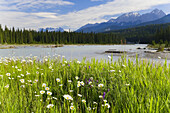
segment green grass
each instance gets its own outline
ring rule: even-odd
[[[122,57],[116,62],[110,63],[106,61],[99,61],[94,59],[90,62],[84,60],[80,62],[76,60],[71,62],[57,57],[53,59],[45,58],[43,62],[28,58],[25,61],[20,59],[15,60],[7,58],[0,61],[0,103],[0,113],[32,113],[30,112],[38,113],[65,113],[69,112],[74,113],[94,113],[137,113],[166,113],[170,112],[170,66],[167,67],[166,60],[164,66],[158,63],[154,63],[147,61],[139,60],[137,57],[135,63],[134,60],[126,59],[126,57]],[[52,95],[47,95],[47,92],[43,86],[41,86],[45,83]],[[63,96],[67,94],[73,98],[67,101]],[[52,104],[52,108],[47,108],[48,104]],[[39,94],[42,90],[46,92],[43,94]],[[103,87],[99,87],[98,84],[103,84]],[[58,83],[56,80],[58,77],[60,80]],[[69,109],[73,105],[74,110]],[[108,103],[111,108],[107,108]],[[86,102],[82,102],[83,98]],[[82,97],[78,96],[80,93]]]

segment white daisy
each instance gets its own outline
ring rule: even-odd
[[[75,77],[77,81],[79,78],[78,76]]]
[[[104,86],[103,84],[98,84],[99,89],[100,88]]]
[[[44,83],[43,82],[42,87],[46,87],[46,84]]]
[[[99,95],[99,98],[103,98],[103,96],[101,95]]]
[[[58,78],[55,80],[58,82],[60,82],[60,79]]]
[[[46,92],[42,90],[41,89],[40,94],[44,94]]]
[[[46,108],[51,108],[55,105],[52,104],[50,104],[46,106],[48,107]]]
[[[82,81],[79,83],[83,86],[84,86],[84,82]]]
[[[84,103],[86,103],[86,100],[84,99],[81,101]]]
[[[91,109],[91,107],[88,107],[87,110],[90,111]]]
[[[110,105],[107,103],[104,105],[108,108],[110,108]]]
[[[66,100],[73,100],[73,98],[69,95],[67,94],[63,96]]]
[[[6,73],[7,77],[8,76],[12,75],[10,73]]]
[[[75,109],[74,106],[70,106],[70,109],[73,110]]]
[[[47,90],[47,95],[52,95],[52,92],[48,91]]]
[[[26,81],[24,79],[20,79],[20,82],[23,83]]]
[[[106,100],[102,100],[106,103],[108,101]]]
[[[49,87],[45,87],[45,90],[49,90],[50,88]]]

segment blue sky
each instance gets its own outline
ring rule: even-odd
[[[163,10],[165,13],[169,14],[170,12],[170,0],[0,0],[0,24],[9,26],[10,27],[15,26],[13,27],[20,28],[28,28],[35,29],[49,27],[62,27],[67,30],[69,29],[74,30],[75,30],[84,25],[88,23],[96,23],[108,21],[111,18],[115,18],[121,14],[133,11],[135,12],[144,13],[151,11],[156,8]]]

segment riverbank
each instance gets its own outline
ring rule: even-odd
[[[61,44],[0,44],[0,49],[10,49],[20,47],[37,47],[50,48],[62,47],[65,45]]]

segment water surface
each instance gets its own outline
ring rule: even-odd
[[[85,56],[87,60],[89,60],[93,58],[98,59],[103,59],[108,60],[108,54],[110,57],[111,53],[106,53],[104,52],[109,50],[120,51],[127,51],[127,53],[126,55],[130,58],[135,57],[137,53],[139,57],[143,59],[148,59],[152,61],[164,61],[166,57],[167,59],[168,58],[168,62],[170,63],[170,59],[167,56],[169,56],[170,54],[168,53],[155,53],[157,54],[146,53],[143,51],[154,51],[152,50],[148,50],[146,44],[137,44],[133,45],[65,45],[64,47],[52,48],[45,48],[41,46],[18,46],[17,48],[9,49],[0,49],[0,57],[9,57],[13,56],[20,57],[25,56],[23,57],[30,56],[36,56],[41,59],[45,56],[49,56],[54,57],[52,56],[57,55],[66,56],[64,57],[68,60],[76,59],[81,61]],[[114,61],[118,59],[123,54],[113,53],[113,59]],[[137,49],[138,47],[143,48],[147,48],[145,49]],[[160,55],[161,59],[157,59]]]

